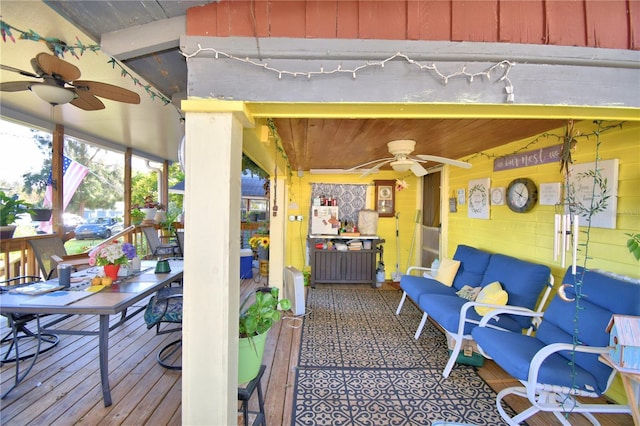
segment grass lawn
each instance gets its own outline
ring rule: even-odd
[[[68,254],[76,254],[86,252],[90,250],[97,245],[102,241],[101,239],[89,240],[83,240],[79,241],[74,239],[65,242],[65,248]]]

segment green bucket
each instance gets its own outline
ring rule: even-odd
[[[241,384],[249,382],[257,376],[261,365],[268,331],[251,338],[239,338],[238,365],[238,383]]]

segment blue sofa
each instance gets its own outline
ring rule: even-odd
[[[591,412],[620,413],[630,413],[629,405],[585,403],[585,398],[578,402],[573,396],[597,397],[603,394],[609,387],[615,372],[610,366],[600,361],[598,357],[608,353],[609,337],[607,326],[613,314],[640,316],[640,283],[627,282],[622,279],[578,267],[576,276],[569,267],[562,282],[569,286],[565,290],[566,298],[555,297],[543,314],[531,311],[517,313],[543,319],[535,332],[535,337],[477,326],[472,332],[472,336],[483,352],[487,354],[504,370],[524,385],[503,389],[497,396],[497,409],[508,424],[519,424],[539,411],[548,411],[553,413],[561,423],[566,424],[565,413],[580,413],[592,419]],[[532,406],[512,418],[503,409],[501,401],[505,396],[512,394],[527,398]],[[578,299],[575,290],[580,284],[583,297]],[[507,306],[500,309],[504,313],[510,312]]]
[[[533,263],[502,254],[495,254],[465,245],[459,245],[452,259],[460,261],[460,265],[450,288],[429,276],[416,276],[411,273],[429,271],[431,268],[411,267],[401,279],[400,284],[403,294],[395,314],[399,315],[407,296],[423,311],[423,317],[414,337],[418,339],[426,322],[429,317],[443,328],[453,343],[449,360],[443,372],[443,377],[448,377],[466,340],[469,346],[471,339],[471,331],[483,321],[491,328],[514,331],[531,330],[532,319],[515,315],[502,315],[498,317],[491,313],[481,317],[474,308],[478,306],[500,307],[467,300],[458,296],[457,292],[466,286],[483,288],[497,280],[508,295],[508,305],[513,309],[541,311],[553,285],[553,277],[548,266]]]

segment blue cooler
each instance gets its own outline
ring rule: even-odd
[[[240,279],[248,279],[253,278],[252,264],[253,262],[253,251],[250,249],[240,249]]]

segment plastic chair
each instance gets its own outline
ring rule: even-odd
[[[181,254],[179,246],[175,244],[162,244],[158,235],[157,230],[153,227],[143,227],[142,229],[145,235],[150,251],[153,256],[180,256]]]
[[[508,305],[491,313],[498,315],[509,313],[542,319],[534,337],[515,332],[502,331],[485,327],[486,323],[482,323],[471,332],[473,338],[485,354],[493,358],[494,362],[523,385],[505,389],[497,394],[497,408],[501,416],[511,425],[516,425],[540,411],[552,412],[563,425],[571,425],[564,415],[568,413],[578,413],[584,415],[594,424],[599,424],[592,413],[631,413],[630,405],[585,403],[586,398],[595,398],[605,394],[616,372],[612,367],[600,361],[599,356],[608,353],[609,335],[606,329],[613,314],[640,316],[640,286],[636,284],[578,267],[574,278],[570,266],[562,281],[570,287],[565,289],[566,298],[555,297],[544,313],[517,311],[510,311]],[[511,394],[528,399],[532,406],[512,418],[504,410],[500,400]],[[574,288],[580,284],[583,297],[577,300]],[[575,396],[583,397],[579,402]]]
[[[156,326],[156,334],[158,335],[182,331],[183,293],[183,286],[177,286],[175,287],[166,287],[158,291],[150,300],[144,313],[144,317],[148,330]],[[177,370],[181,370],[181,366],[171,362],[172,358],[181,347],[182,339],[180,338],[164,346],[157,354],[157,362],[162,366],[168,369]],[[180,326],[168,327],[161,330],[161,324],[180,324]]]

